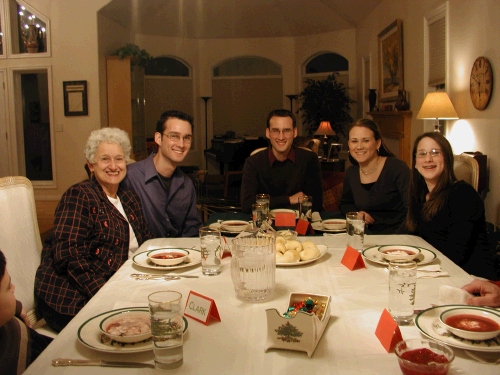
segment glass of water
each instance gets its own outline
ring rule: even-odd
[[[200,228],[199,232],[201,247],[201,257],[202,273],[205,275],[211,276],[220,274],[221,270],[221,259],[222,255],[221,236],[220,230],[207,226]]]
[[[348,238],[348,245],[355,249],[359,250],[363,249],[364,240],[365,222],[364,217],[364,213],[358,212],[350,212],[346,214],[346,227]]]
[[[183,362],[183,340],[184,322],[182,317],[181,304],[182,294],[175,291],[159,291],[153,293],[148,296],[149,309],[150,313],[152,337],[155,361],[156,367],[162,369],[173,369],[181,366]]]
[[[298,198],[299,206],[299,218],[302,220],[306,220],[310,222],[312,221],[312,210],[313,200],[312,196],[309,196],[305,195],[303,196]]]
[[[252,212],[253,228],[256,229],[260,228],[262,226],[263,222],[267,220],[267,205],[265,204],[255,203],[253,204],[252,205]]]
[[[417,269],[417,265],[416,261],[398,260],[389,262],[389,298],[388,309],[392,316],[398,321],[410,321],[414,312],[415,293],[416,287]]]
[[[256,197],[256,203],[265,205],[264,213],[267,221],[268,218],[270,203],[270,195],[268,194],[257,194]]]

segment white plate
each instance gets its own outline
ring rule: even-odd
[[[458,307],[464,307],[464,305],[445,305],[431,308],[422,312],[415,317],[415,324],[422,334],[430,338],[453,347],[475,351],[494,352],[500,352],[500,335],[490,340],[482,340],[474,341],[463,339],[453,335],[451,335],[441,323],[439,319],[440,314],[449,308]],[[494,309],[491,311],[498,313],[498,311]],[[471,308],[471,306],[466,307]]]
[[[364,250],[363,250],[362,254],[363,258],[376,263],[384,265],[388,265],[390,263],[385,259],[384,259],[378,250],[379,246],[373,246]],[[430,263],[435,260],[437,256],[433,251],[421,247],[417,247],[422,251],[415,259],[418,265],[422,265]]]
[[[149,312],[148,307],[133,307],[129,308],[122,308],[102,313],[91,318],[82,324],[78,330],[77,336],[79,341],[84,345],[92,349],[103,352],[116,353],[135,353],[153,350],[153,345],[151,340],[137,343],[123,344],[125,343],[102,343],[100,339],[103,334],[100,330],[99,327],[100,322],[106,317],[118,313],[116,312],[131,311],[144,311]],[[188,325],[187,321],[183,316],[184,324],[184,332],[186,332]]]
[[[299,266],[307,264],[314,262],[322,257],[326,254],[327,250],[327,246],[323,245],[316,245],[320,251],[320,255],[317,257],[313,259],[291,263],[276,263],[276,266],[281,266],[288,267]]]
[[[139,253],[135,255],[132,259],[135,264],[139,266],[151,269],[164,270],[171,270],[189,267],[196,265],[201,263],[201,254],[199,250],[189,249],[183,249],[189,252],[189,255],[183,263],[175,265],[169,266],[164,266],[155,264],[149,260],[147,255],[150,250]],[[176,247],[164,247],[167,248],[178,248]],[[157,249],[153,249],[156,251]]]
[[[331,233],[341,233],[346,231],[346,228],[334,230],[324,229],[321,223],[322,222],[312,222],[311,225],[314,230],[317,231]]]
[[[269,211],[269,218],[274,219],[276,213],[294,213],[297,219],[299,218],[299,214],[298,211],[290,209],[273,209]]]
[[[221,228],[221,224],[219,223],[213,223],[208,226],[212,229],[220,230],[222,234],[236,234],[241,232],[239,231],[233,231],[225,230]],[[249,224],[250,226],[250,223]]]

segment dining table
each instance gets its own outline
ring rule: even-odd
[[[247,302],[237,298],[231,278],[231,256],[222,257],[222,272],[215,276],[203,276],[200,263],[195,262],[190,266],[168,270],[153,268],[138,260],[147,250],[163,247],[180,247],[195,252],[200,250],[200,238],[159,238],[149,240],[142,244],[133,258],[128,259],[110,279],[58,335],[24,373],[33,375],[88,374],[90,370],[103,374],[137,374],[158,373],[163,370],[143,368],[67,366],[58,368],[52,365],[52,359],[63,358],[120,361],[135,361],[154,364],[153,349],[137,352],[132,349],[117,350],[97,349],[79,336],[83,326],[88,329],[90,321],[98,321],[101,314],[120,308],[141,306],[147,309],[148,295],[156,291],[173,290],[182,293],[184,305],[191,291],[214,300],[220,319],[211,318],[206,325],[185,315],[187,326],[184,334],[183,363],[179,368],[168,370],[169,374],[319,374],[326,375],[401,374],[395,353],[384,348],[375,333],[381,315],[388,304],[388,276],[386,264],[362,255],[364,266],[352,270],[341,263],[348,243],[345,233],[300,237],[299,241],[309,241],[326,246],[326,253],[315,261],[291,266],[276,265],[275,290],[270,299],[260,302]],[[276,309],[280,312],[287,312],[291,292],[330,296],[330,319],[311,357],[305,352],[277,349],[266,349],[268,331],[266,309]],[[416,279],[415,311],[425,311],[438,303],[438,293],[441,285],[461,287],[474,279],[440,252],[420,237],[402,234],[398,235],[364,235],[364,250],[375,246],[396,244],[418,246],[433,254],[428,264],[440,265],[446,276]],[[472,351],[452,346],[455,356],[448,374],[500,374],[500,366],[472,359],[467,353]],[[403,339],[427,338],[414,322],[399,326]],[[134,273],[146,273],[191,276],[200,276],[193,278],[136,280],[130,276]],[[91,335],[98,337],[99,331],[96,325]],[[488,354],[500,357],[500,349]],[[227,237],[227,246],[233,240]]]

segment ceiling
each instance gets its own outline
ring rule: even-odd
[[[113,0],[99,11],[104,16],[113,20],[124,27],[131,28],[134,33],[170,37],[202,39],[275,37],[292,37],[316,34],[354,28],[367,17],[382,0]]]

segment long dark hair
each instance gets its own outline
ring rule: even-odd
[[[435,132],[427,132],[417,137],[414,143],[412,154],[413,158],[410,178],[409,197],[409,204],[407,216],[407,229],[411,231],[415,231],[418,218],[420,216],[426,221],[432,219],[443,206],[451,186],[457,181],[453,168],[454,161],[452,148],[449,142],[441,133]],[[429,192],[427,185],[424,178],[415,167],[416,163],[416,154],[418,145],[421,140],[426,137],[435,141],[440,147],[444,162],[444,169],[436,185],[426,201],[426,196]]]
[[[348,135],[353,127],[357,126],[364,127],[372,131],[376,141],[381,140],[381,143],[377,153],[381,156],[396,157],[385,145],[382,138],[381,133],[379,128],[375,122],[369,119],[365,118],[361,118],[354,123],[350,126],[348,131]],[[358,165],[358,162],[352,157],[350,152],[348,156],[350,162],[354,165]]]
[[[0,280],[2,279],[5,273],[6,267],[6,259],[2,251],[0,249]]]

